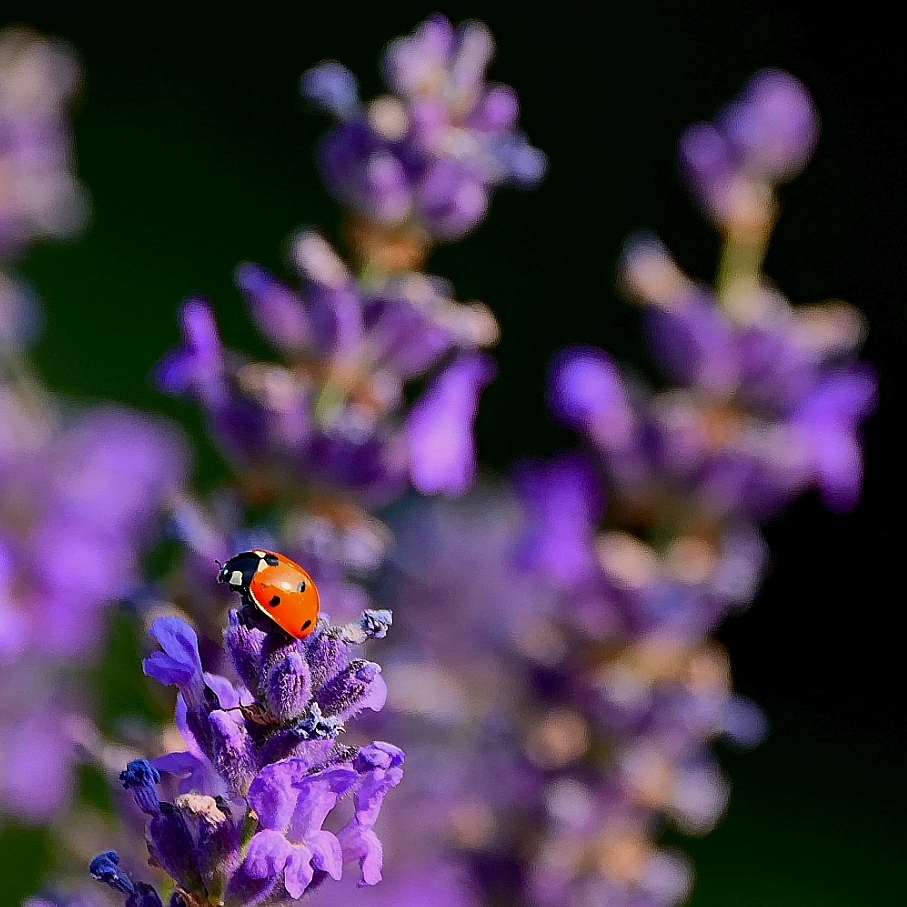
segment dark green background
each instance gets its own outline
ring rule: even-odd
[[[847,298],[865,310],[872,328],[867,353],[883,374],[882,408],[868,429],[868,481],[864,502],[855,514],[832,518],[810,497],[769,529],[777,565],[755,607],[723,628],[740,689],[764,705],[772,725],[771,738],[755,753],[723,755],[735,785],[728,818],[712,836],[684,843],[699,867],[695,907],[859,907],[897,900],[903,890],[903,749],[901,592],[903,443],[899,436],[904,369],[907,203],[904,63],[896,21],[870,3],[843,12],[791,3],[656,3],[649,0],[596,13],[570,5],[448,4],[444,10],[455,19],[477,16],[491,24],[501,49],[492,74],[521,91],[526,129],[551,158],[551,174],[538,193],[502,192],[486,225],[467,240],[436,252],[430,269],[453,279],[461,298],[482,298],[496,310],[503,327],[499,378],[486,396],[478,427],[484,460],[498,469],[525,452],[547,453],[571,440],[550,425],[543,406],[544,367],[555,349],[570,341],[595,342],[644,364],[633,314],[612,291],[614,262],[625,234],[642,227],[657,230],[689,270],[708,277],[717,245],[680,188],[672,162],[676,138],[688,120],[710,116],[761,65],[781,65],[803,78],[814,92],[825,126],[819,152],[806,175],[784,192],[785,210],[768,263],[769,273],[795,301]],[[229,343],[258,349],[230,279],[236,263],[249,259],[283,269],[283,238],[302,223],[337,228],[337,211],[319,187],[310,150],[323,122],[304,112],[296,91],[300,72],[324,57],[340,58],[361,75],[367,94],[377,88],[376,55],[385,40],[410,28],[432,8],[413,4],[244,4],[241,12],[213,6],[5,3],[0,21],[23,21],[72,40],[82,56],[87,82],[76,120],[80,172],[93,197],[95,216],[86,238],[69,248],[40,248],[22,266],[47,302],[48,326],[38,352],[39,365],[53,386],[72,395],[117,398],[174,415],[202,439],[194,409],[160,397],[146,379],[153,362],[177,341],[176,305],[190,293],[212,296]],[[35,836],[0,836],[0,904],[17,904],[46,855]],[[199,471],[206,482],[217,477],[219,463],[203,442]]]

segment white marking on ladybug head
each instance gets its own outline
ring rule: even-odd
[[[232,586],[243,586],[243,577],[242,572],[238,570],[234,570],[230,576],[228,583]]]

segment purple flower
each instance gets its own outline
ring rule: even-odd
[[[484,218],[492,191],[503,183],[531,187],[544,176],[546,159],[517,128],[519,102],[511,87],[486,82],[485,71],[494,52],[494,41],[484,24],[470,20],[455,30],[444,16],[431,16],[412,33],[389,44],[382,66],[389,93],[363,105],[353,75],[338,63],[328,62],[307,72],[301,83],[304,96],[339,120],[320,145],[320,160],[325,181],[339,200],[365,219],[386,227],[405,227],[424,231],[434,240],[454,240],[469,232]]]
[[[384,637],[392,621],[389,611],[366,612],[352,624],[332,627],[325,617],[306,640],[293,640],[248,604],[232,614],[224,645],[240,683],[203,671],[196,632],[180,617],[159,618],[150,631],[162,648],[145,659],[145,671],[163,683],[178,686],[177,724],[187,744],[187,752],[169,754],[154,761],[134,760],[119,777],[148,819],[147,838],[153,863],[163,868],[193,903],[244,907],[276,905],[318,889],[326,878],[341,879],[345,862],[360,862],[363,884],[374,885],[381,879],[382,848],[373,828],[386,793],[402,780],[403,751],[381,741],[357,748],[341,741],[346,724],[364,709],[380,710],[387,693],[378,665],[355,657],[354,647],[371,639]],[[93,876],[130,898],[138,888],[120,869],[114,853],[99,856],[90,868]],[[322,827],[346,794],[353,797],[352,815],[338,834]],[[180,778],[180,794],[171,802],[160,798],[162,774]]]
[[[385,593],[407,617],[408,636],[389,653],[384,665],[398,696],[376,721],[407,736],[410,767],[405,790],[387,804],[386,860],[398,873],[456,857],[466,868],[484,903],[518,903],[539,907],[588,902],[630,907],[673,907],[688,898],[693,876],[685,858],[658,842],[664,824],[697,835],[713,828],[727,804],[728,786],[710,749],[722,737],[744,747],[759,742],[766,725],[756,706],[733,693],[728,655],[710,635],[726,615],[753,602],[768,559],[760,525],[808,488],[816,487],[832,508],[854,506],[862,474],[859,429],[875,404],[876,378],[856,356],[864,331],[860,315],[841,303],[793,308],[763,277],[760,264],[771,217],[724,230],[725,256],[714,289],[685,276],[656,239],[637,239],[628,247],[622,277],[625,290],[643,304],[654,360],[665,372],[665,387],[655,392],[627,373],[608,353],[585,346],[561,351],[552,367],[549,400],[555,415],[587,440],[587,452],[521,466],[508,490],[480,487],[460,502],[414,501],[395,514],[396,562]],[[814,143],[812,108],[797,84],[775,75],[755,81],[735,110],[701,133],[701,163],[715,187],[732,179],[756,197],[803,164]],[[425,36],[427,57],[444,47],[440,30]],[[428,791],[437,807],[429,816],[422,805]],[[417,74],[423,59],[414,52],[411,69]]]
[[[711,216],[721,225],[744,235],[754,229],[760,232],[773,216],[772,185],[788,180],[800,172],[811,156],[817,142],[819,129],[818,117],[808,92],[802,84],[788,73],[770,69],[755,74],[736,101],[719,112],[715,123],[695,123],[685,132],[680,144],[681,165],[691,187]]]
[[[206,408],[214,435],[238,466],[254,471],[262,492],[274,497],[299,475],[324,486],[335,486],[366,504],[395,497],[406,487],[408,463],[417,463],[414,475],[433,467],[437,489],[457,493],[467,485],[474,470],[471,433],[479,391],[487,379],[488,364],[470,352],[496,338],[496,324],[484,307],[454,303],[443,280],[412,273],[376,282],[356,281],[330,247],[316,234],[300,235],[295,254],[308,284],[300,295],[257,266],[245,265],[237,276],[257,322],[285,360],[278,363],[245,363],[222,347],[209,305],[195,299],[186,304],[183,316],[185,345],[162,362],[158,376],[165,390],[193,395]],[[439,373],[433,391],[413,410],[408,424],[403,390],[410,381]],[[443,465],[424,447],[427,426],[452,447]],[[409,426],[417,417],[426,429],[415,435]]]
[[[0,586],[0,677],[5,692],[0,699],[0,804],[28,821],[43,821],[58,813],[68,801],[76,746],[68,731],[67,716],[85,709],[75,686],[68,679],[73,670],[96,655],[103,643],[103,613],[141,581],[140,558],[162,524],[164,508],[182,481],[187,459],[182,441],[168,426],[126,410],[106,406],[62,417],[54,403],[37,384],[29,392],[7,385],[0,394],[5,424],[13,433],[0,456]],[[73,692],[63,698],[53,693],[62,687]]]
[[[72,143],[66,108],[80,81],[79,67],[69,47],[61,41],[49,40],[24,27],[10,27],[0,31],[0,260],[20,253],[28,244],[41,237],[66,237],[78,232],[86,219],[87,199],[72,170]]]
[[[476,458],[471,427],[477,414],[479,394],[494,374],[494,366],[487,357],[473,354],[459,358],[437,377],[410,411],[407,422],[408,445],[410,452],[410,472],[414,486],[424,494],[443,492],[452,496],[464,493],[475,479]]]
[[[111,406],[77,408],[54,399],[33,370],[27,354],[42,321],[35,293],[0,268],[0,356],[4,363],[0,385],[0,690],[0,807],[26,822],[44,822],[58,815],[70,799],[76,745],[71,732],[86,707],[74,677],[104,645],[103,612],[141,581],[141,556],[155,537],[163,512],[183,481],[188,456],[180,437],[169,427],[144,415]],[[80,84],[79,68],[68,46],[21,27],[0,31],[0,263],[4,265],[40,238],[72,235],[85,220],[87,203],[72,170],[72,149],[66,106]]]

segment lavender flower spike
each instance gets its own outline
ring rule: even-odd
[[[364,885],[380,881],[382,847],[373,829],[386,793],[402,780],[403,751],[380,741],[360,748],[343,742],[344,725],[365,708],[379,710],[388,694],[378,665],[356,657],[358,644],[385,636],[393,618],[389,611],[368,611],[351,624],[334,627],[326,619],[304,640],[292,639],[248,604],[232,614],[225,636],[225,653],[243,679],[240,685],[203,670],[196,633],[181,617],[160,618],[150,632],[163,649],[146,658],[145,671],[162,682],[178,686],[177,723],[187,743],[187,752],[169,754],[152,763],[141,759],[132,761],[120,777],[148,818],[147,839],[152,862],[171,875],[182,903],[200,907],[274,907],[299,898],[331,879],[341,879],[345,862],[359,862]],[[140,888],[121,869],[113,852],[97,857],[90,872],[125,895],[127,907],[158,907],[157,894],[141,889],[145,901],[136,900]],[[353,815],[338,835],[322,827],[341,799],[348,794],[354,802]],[[161,786],[177,777],[180,794],[171,800],[163,799]]]
[[[365,104],[360,100],[354,76],[340,64],[328,61],[303,75],[302,93],[339,121],[321,143],[320,160],[324,179],[336,196],[368,224],[363,231],[396,229],[426,242],[457,239],[475,228],[484,219],[492,192],[504,183],[532,187],[543,177],[547,164],[544,154],[532,146],[517,126],[519,103],[513,88],[486,81],[485,71],[494,52],[494,40],[485,25],[471,20],[455,29],[445,17],[437,15],[426,20],[412,34],[393,41],[384,53],[383,72],[389,92]]]

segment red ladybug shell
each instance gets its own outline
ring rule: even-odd
[[[313,632],[316,626],[320,609],[319,593],[311,575],[301,566],[282,554],[260,550],[237,554],[223,566],[218,579],[227,583],[236,591],[246,594],[256,606],[291,636],[301,639]]]

